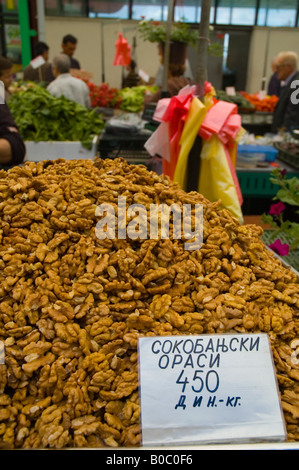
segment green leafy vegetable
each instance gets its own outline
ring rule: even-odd
[[[63,96],[59,98],[54,97],[44,88],[38,86],[22,91],[12,95],[9,102],[10,109],[16,123],[24,140],[37,142],[44,141],[80,141],[82,145],[87,148],[91,148],[92,144],[92,139],[94,135],[99,135],[105,124],[101,116],[94,110],[90,110],[68,99]]]
[[[119,91],[119,95],[121,99],[120,109],[124,110],[124,111],[136,113],[142,110],[144,101],[144,96],[146,91],[148,90],[151,92],[157,91],[158,87],[149,87],[144,85],[138,86],[129,88],[129,87],[124,88]]]

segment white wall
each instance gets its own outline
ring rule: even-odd
[[[50,47],[50,60],[61,51],[61,41],[63,36],[68,33],[72,34],[78,38],[78,44],[75,56],[81,63],[82,68],[93,73],[93,81],[97,84],[101,84],[103,71],[102,62],[102,33],[104,38],[104,66],[105,80],[110,86],[121,87],[122,68],[118,66],[113,66],[115,50],[115,43],[120,31],[132,46],[134,35],[137,39],[136,55],[138,66],[151,76],[155,77],[159,64],[159,57],[157,51],[157,45],[147,42],[143,42],[138,35],[137,30],[138,21],[111,20],[83,18],[45,17],[45,40]],[[299,28],[277,28],[255,27],[252,31],[249,55],[246,90],[250,93],[255,93],[261,89],[264,72],[264,64],[267,63],[266,76],[267,84],[272,73],[271,68],[271,59],[282,50],[294,50],[299,54]]]
[[[261,89],[264,72],[264,65],[266,62],[266,83],[268,84],[269,79],[272,74],[271,65],[271,61],[280,51],[295,51],[299,56],[299,28],[277,28],[255,27],[252,33],[249,55],[247,79],[246,91],[250,93],[255,93]]]
[[[138,66],[151,76],[155,76],[159,65],[159,57],[157,51],[157,45],[140,40],[137,33],[137,28],[138,22],[131,21],[90,19],[88,18],[64,18],[46,17],[45,22],[45,42],[50,46],[50,61],[57,54],[61,52],[61,45],[62,37],[66,34],[73,34],[78,40],[77,50],[74,56],[79,60],[82,68],[93,73],[93,81],[97,84],[101,84],[103,71],[102,62],[102,33],[104,40],[104,68],[105,80],[110,86],[121,87],[122,66],[113,66],[113,62],[115,53],[115,44],[118,37],[118,33],[122,33],[132,47],[133,41],[133,36],[137,37],[137,41],[136,55]]]

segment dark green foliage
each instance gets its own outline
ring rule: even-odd
[[[90,148],[92,144],[92,139],[94,135],[99,135],[105,125],[101,116],[94,110],[90,110],[68,99],[63,96],[59,98],[53,97],[46,89],[36,86],[36,87],[21,91],[12,95],[9,102],[9,107],[22,136],[25,141],[80,141],[84,147]]]

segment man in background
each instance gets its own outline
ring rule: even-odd
[[[294,129],[299,129],[299,105],[292,102],[291,96],[295,89],[291,87],[293,80],[299,80],[298,63],[298,57],[296,53],[292,51],[282,52],[277,56],[277,77],[283,84],[278,102],[274,111],[272,129],[275,134],[281,130],[290,132]]]
[[[126,68],[128,72],[126,76],[124,78],[122,84],[122,88],[139,86],[138,85],[142,82],[139,76],[136,72],[136,62],[132,59],[130,63]]]
[[[167,93],[169,97],[177,95],[181,89],[190,84],[190,80],[184,76],[185,66],[177,64],[169,64],[169,74],[167,84]],[[144,98],[144,104],[156,102],[160,100],[162,96],[162,87],[158,87],[160,88],[153,94],[146,94]]]
[[[44,42],[39,42],[35,45],[34,52],[34,58],[41,57],[44,61],[44,63],[36,68],[30,63],[24,70],[24,74],[23,76],[24,80],[27,80],[37,82],[43,82],[47,83],[51,82],[54,78],[52,72],[52,68],[51,64],[48,59],[49,59],[49,46]]]
[[[72,76],[70,72],[71,65],[71,61],[69,56],[65,54],[59,54],[53,58],[52,65],[52,69],[55,79],[48,85],[47,89],[53,96],[58,97],[63,95],[67,98],[84,106],[89,108],[90,106],[89,88],[84,81],[78,78]]]
[[[62,53],[66,54],[70,58],[71,64],[71,69],[81,69],[81,67],[79,61],[73,57],[74,54],[76,50],[78,41],[73,35],[69,34],[68,34],[63,37],[61,46],[62,48]]]
[[[271,64],[272,72],[273,72],[270,78],[268,86],[267,94],[271,96],[274,95],[278,97],[280,96],[281,88],[281,82],[278,78],[277,73],[277,59],[275,56],[272,60]]]

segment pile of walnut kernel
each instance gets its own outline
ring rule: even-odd
[[[243,226],[226,210],[195,192],[186,193],[166,177],[150,172],[143,166],[127,164],[123,159],[109,160],[97,159],[30,163],[0,173],[0,340],[5,343],[5,363],[0,365],[0,448],[42,448],[140,446],[137,346],[138,337],[143,336],[238,332],[267,332],[270,339],[289,441],[299,440],[299,367],[291,359],[292,352],[291,343],[299,334],[299,284],[294,272],[284,267],[265,247],[260,237],[263,229],[252,225]],[[95,208],[103,202],[116,205],[118,195],[126,196],[128,203],[204,204],[203,247],[198,251],[185,250],[183,240],[162,239],[158,240],[99,240],[95,233],[96,221]]]

